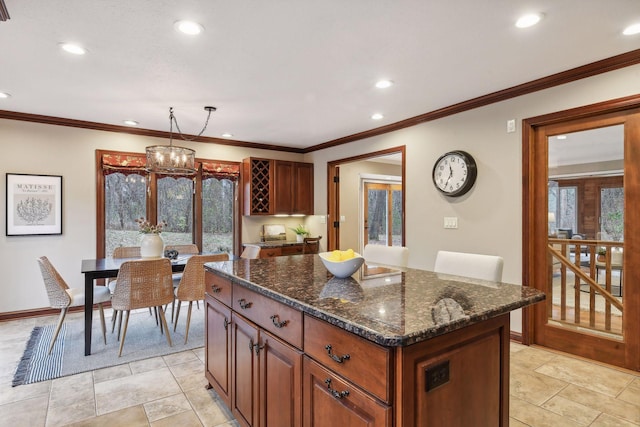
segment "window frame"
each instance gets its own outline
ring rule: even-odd
[[[126,152],[107,150],[96,150],[95,155],[96,187],[96,258],[107,258],[106,250],[105,217],[105,176],[102,165],[103,155],[118,155],[138,157],[145,157],[144,153]],[[197,174],[193,176],[195,180],[193,203],[193,241],[201,250],[203,242],[202,229],[202,184],[203,174],[201,166],[203,162],[224,164],[240,168],[242,162],[196,158]],[[157,223],[157,182],[158,176],[154,173],[146,173],[145,177],[147,189],[146,194],[146,205],[147,219],[153,223]],[[239,186],[242,177],[238,174],[238,178],[235,182],[236,187],[234,191],[234,205],[233,254],[239,254],[241,245],[240,238],[242,229]]]

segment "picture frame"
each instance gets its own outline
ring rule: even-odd
[[[62,235],[63,196],[62,176],[56,175],[41,175],[6,173],[6,236],[49,235]]]

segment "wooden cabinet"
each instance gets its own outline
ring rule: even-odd
[[[433,426],[464,427],[472,425],[505,426],[509,424],[509,313],[504,314],[422,341],[402,347],[387,347],[372,342],[275,299],[207,270],[206,321],[206,378],[227,405],[242,426],[297,426],[314,427]]]
[[[303,370],[304,384],[303,396],[304,422],[304,427],[328,427],[332,426],[349,427],[376,427],[392,425],[392,414],[391,407],[384,405],[358,388],[347,382],[308,357],[304,355],[304,366]],[[370,375],[376,375],[372,371]]]
[[[283,246],[273,247],[262,247],[260,251],[259,258],[271,258],[279,256],[284,256],[302,254],[304,253],[304,247],[303,242],[299,244],[288,244]]]
[[[205,375],[209,383],[215,390],[228,407],[231,407],[231,330],[229,326],[231,321],[231,310],[213,297],[206,295],[205,300],[207,322],[205,323],[206,333],[205,360]]]
[[[208,293],[205,298],[207,306],[207,340],[205,348],[206,360],[206,378],[242,426],[302,426],[302,352],[267,331],[272,330],[302,346],[302,313],[242,287],[233,288],[231,282],[207,272],[207,283],[213,283],[222,290],[213,296]],[[217,297],[224,297],[227,285],[231,291],[233,309],[220,302]],[[242,315],[235,311],[243,311]]]
[[[243,160],[243,182],[244,192],[243,202],[245,215],[274,215],[274,188],[273,183],[274,179],[273,170],[274,160],[258,158],[248,158]]]
[[[313,189],[313,164],[287,161],[276,160],[274,164],[275,169],[274,173],[275,187],[274,197],[275,203],[274,214],[295,214],[312,215],[314,210]]]
[[[307,163],[257,158],[248,158],[243,160],[243,202],[245,215],[262,215],[289,214],[312,215],[314,211],[313,184],[313,163]]]

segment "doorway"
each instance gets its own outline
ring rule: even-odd
[[[364,227],[361,199],[361,187],[362,177],[368,174],[380,174],[400,176],[399,190],[396,186],[396,197],[400,203],[396,204],[396,211],[391,216],[396,218],[396,224],[392,226],[392,240],[400,241],[404,246],[405,238],[405,198],[403,197],[405,185],[405,146],[400,146],[357,156],[337,160],[328,163],[327,185],[328,201],[327,250],[344,249],[352,248],[357,251],[362,250]]]
[[[524,120],[524,210],[523,283],[544,291],[547,299],[525,314],[524,331],[529,342],[629,369],[640,370],[640,287],[634,285],[640,277],[637,260],[640,247],[640,196],[640,105],[640,97],[634,97]]]
[[[396,181],[390,182],[376,182],[365,179],[363,182],[363,190],[362,194],[363,214],[362,247],[371,244],[389,246],[402,246],[401,238],[402,234],[402,187],[401,183]]]

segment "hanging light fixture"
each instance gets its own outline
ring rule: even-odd
[[[173,146],[173,125],[175,124],[178,134],[183,140],[192,141],[201,136],[206,128],[212,112],[216,111],[216,107],[209,106],[205,106],[204,110],[209,112],[203,128],[195,137],[189,139],[184,136],[180,129],[176,118],[173,112],[173,107],[169,107],[170,117],[170,143],[168,146],[158,145],[146,147],[146,167],[147,171],[168,175],[191,175],[197,172],[195,165],[195,151],[186,147]]]

